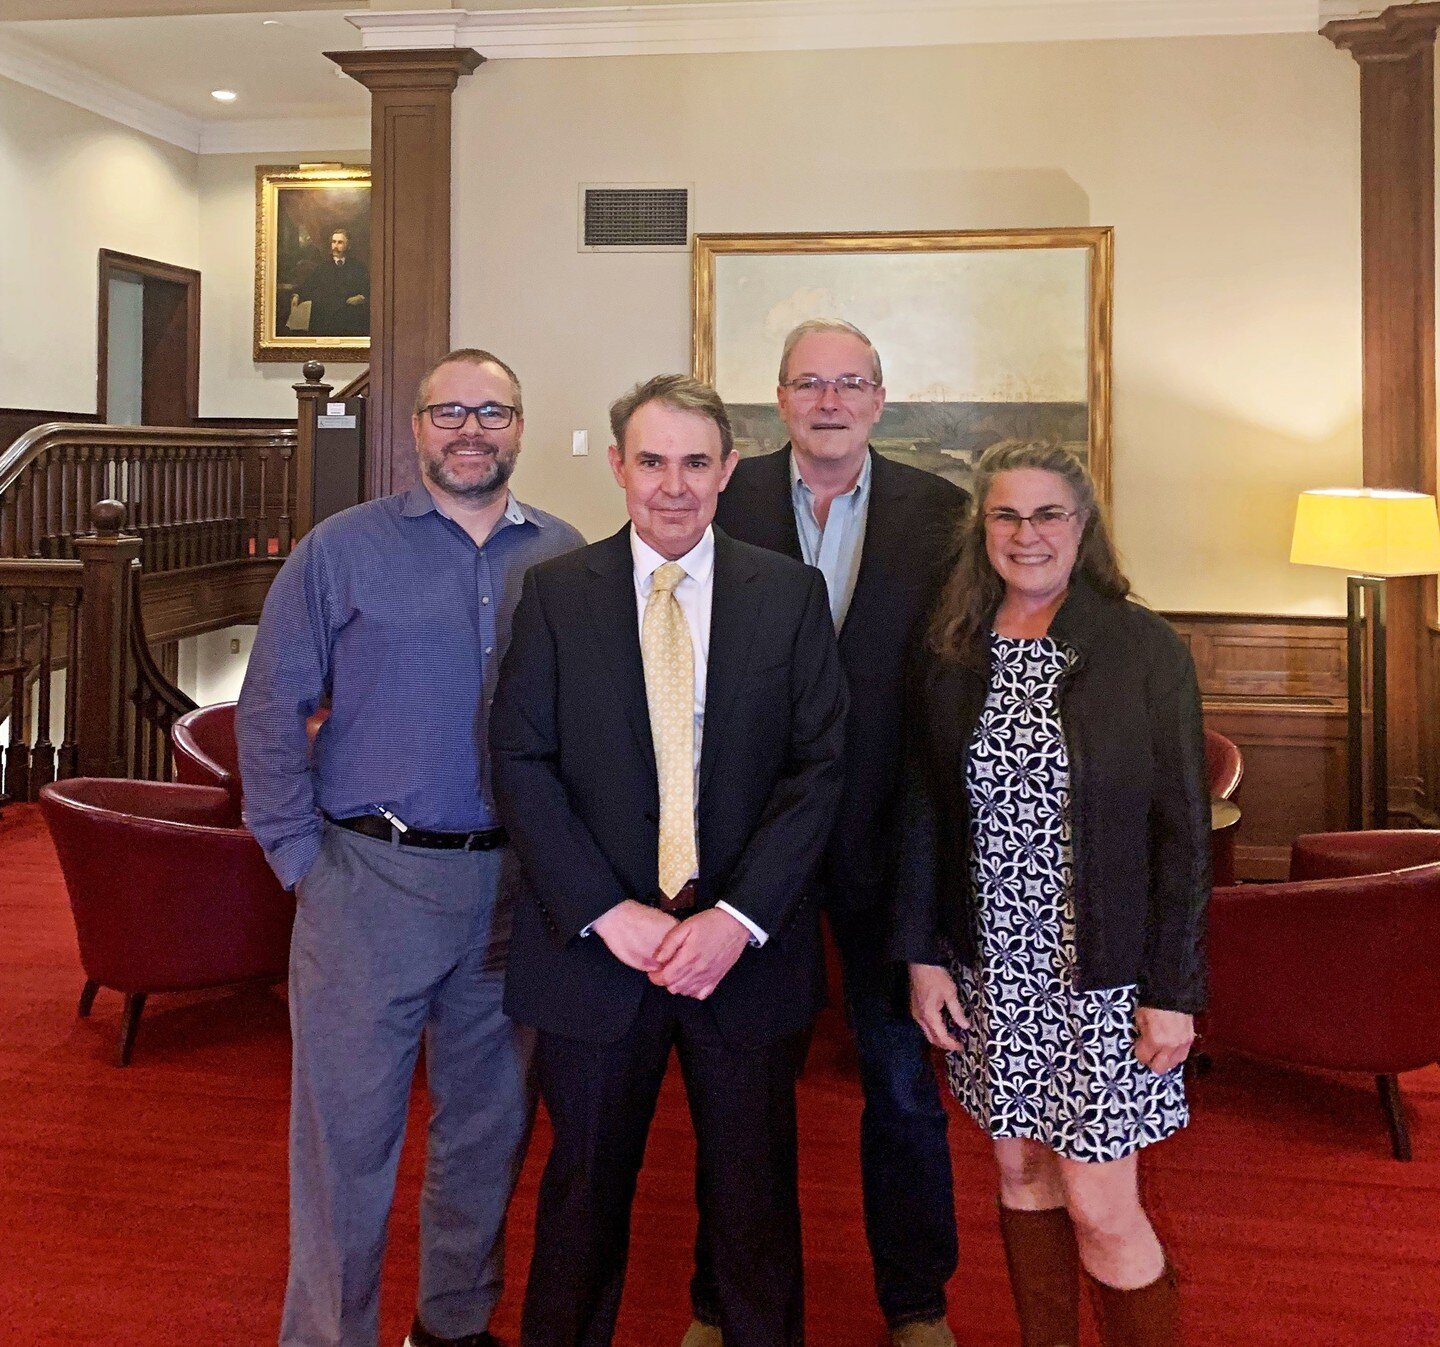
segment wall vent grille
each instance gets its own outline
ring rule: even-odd
[[[581,188],[581,250],[654,251],[687,250],[690,242],[689,226],[690,214],[689,189],[685,187],[650,186],[588,185]]]

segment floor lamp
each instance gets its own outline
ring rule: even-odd
[[[1293,563],[1337,568],[1348,572],[1347,604],[1348,739],[1349,749],[1349,826],[1356,830],[1366,827],[1363,776],[1364,663],[1363,636],[1369,602],[1371,737],[1370,770],[1370,826],[1384,828],[1389,820],[1386,703],[1386,580],[1393,577],[1440,573],[1440,526],[1434,496],[1395,490],[1363,489],[1329,489],[1304,491],[1299,498],[1291,551]]]

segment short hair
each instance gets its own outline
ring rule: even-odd
[[[851,335],[861,341],[870,352],[872,364],[872,376],[876,385],[883,384],[883,371],[880,357],[874,345],[865,333],[849,322],[833,318],[812,318],[804,321],[792,329],[786,337],[783,345],[777,381],[783,384],[786,380],[789,360],[794,348],[802,338],[813,333],[836,332]]]
[[[344,235],[348,243],[350,236],[348,229],[341,226],[330,230],[330,234],[331,240],[337,234]]]
[[[449,352],[428,367],[419,381],[414,408],[414,415],[419,416],[428,404],[430,383],[433,376],[440,368],[451,363],[475,365],[493,365],[503,370],[511,385],[513,403],[517,417],[523,417],[523,397],[520,382],[512,368],[502,359],[490,352],[479,348],[458,348]]]
[[[733,430],[725,404],[713,387],[688,375],[667,374],[657,376],[634,386],[611,405],[609,413],[610,424],[616,447],[622,459],[625,453],[624,436],[630,420],[639,409],[650,402],[660,402],[674,409],[706,417],[715,423],[719,430],[722,444],[722,463],[734,450]]]

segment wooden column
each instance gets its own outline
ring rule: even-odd
[[[1393,5],[1378,17],[1333,22],[1321,32],[1358,60],[1361,78],[1361,171],[1364,484],[1431,492],[1436,491],[1435,238],[1434,54],[1440,2]],[[1437,711],[1430,692],[1435,685],[1435,646],[1430,629],[1435,611],[1434,580],[1400,579],[1389,581],[1388,675],[1389,711],[1389,799],[1392,812],[1428,820],[1436,804]]]
[[[423,371],[450,348],[451,101],[460,77],[475,70],[484,59],[471,49],[446,48],[414,50],[367,50],[327,53],[330,59],[372,92],[371,344],[366,495],[370,498],[408,488],[417,477],[409,423],[416,387]]]

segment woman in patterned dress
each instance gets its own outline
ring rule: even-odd
[[[1175,1275],[1139,1201],[1137,1151],[1185,1126],[1188,1117],[1181,1071],[1204,995],[1203,920],[1209,893],[1209,818],[1199,695],[1190,654],[1164,620],[1130,599],[1088,472],[1060,446],[1011,444],[992,447],[977,465],[974,512],[964,526],[960,557],[941,594],[917,680],[920,703],[897,906],[895,955],[909,964],[912,1014],[933,1044],[946,1050],[948,1081],[963,1106],[992,1139],[998,1166],[1000,1224],[1025,1347],[1071,1347],[1078,1342],[1079,1270],[1086,1272],[1106,1347],[1170,1347],[1178,1341]]]

